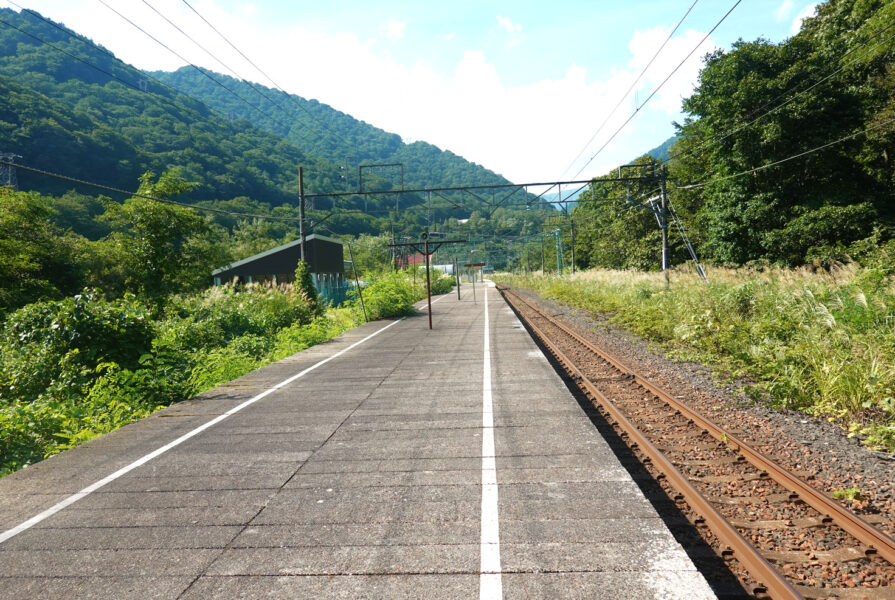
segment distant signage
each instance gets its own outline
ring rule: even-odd
[[[480,268],[484,267],[486,263],[468,263],[464,265],[467,268]]]

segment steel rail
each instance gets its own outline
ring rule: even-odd
[[[524,318],[511,302],[510,305],[564,366],[575,375],[579,383],[606,411],[628,436],[630,445],[642,451],[695,512],[699,514],[725,547],[721,553],[734,556],[760,585],[752,590],[754,594],[767,593],[773,599],[803,600],[803,596],[769,563],[691,483],[621,412],[612,402],[598,390],[568,357],[551,341],[547,335],[530,320]],[[511,295],[552,322],[555,321],[542,313],[516,294]],[[506,296],[509,290],[498,288]]]
[[[734,446],[747,461],[760,470],[766,472],[768,476],[821,514],[830,517],[834,523],[891,564],[895,564],[895,539],[863,520],[830,497],[807,483],[733,434],[728,432],[707,418],[680,401],[640,374],[613,358],[567,327],[548,316],[514,293],[517,298],[570,336],[627,375],[708,433],[717,440],[730,446]]]

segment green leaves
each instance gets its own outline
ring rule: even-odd
[[[875,227],[892,220],[891,193],[895,163],[885,157],[895,155],[895,126],[883,127],[866,136],[858,136],[821,151],[734,180],[721,178],[781,161],[891,119],[895,96],[891,65],[895,52],[895,43],[883,41],[892,33],[877,34],[892,20],[892,3],[879,0],[831,0],[819,6],[819,16],[806,21],[802,32],[776,45],[761,39],[750,42],[739,41],[730,52],[718,51],[708,57],[696,91],[683,105],[690,117],[678,128],[681,139],[672,150],[671,175],[679,186],[718,179],[706,187],[673,192],[673,201],[686,210],[693,237],[705,258],[721,263],[743,264],[759,260],[793,266],[815,259],[825,263],[843,256],[842,248],[870,235]]]
[[[512,277],[508,284],[534,289],[543,295],[580,309],[607,314],[617,323],[663,345],[675,356],[708,364],[720,372],[754,379],[749,394],[772,404],[838,420],[871,446],[895,449],[895,297],[890,275],[879,277],[880,270],[838,266],[831,275],[775,268],[758,271],[714,269],[708,286],[692,275],[676,274],[670,290],[664,290],[658,275],[630,272],[593,270],[579,275],[575,280],[551,277]]]
[[[111,302],[90,291],[64,300],[33,303],[12,314],[0,330],[0,472],[1,476],[145,416],[159,408],[184,399],[338,335],[362,321],[359,307],[332,309],[320,317],[300,294],[271,289],[236,291],[229,288],[214,288],[198,294],[174,297],[167,307],[168,316],[155,320],[133,295]],[[425,296],[423,284],[414,285],[408,274],[387,274],[367,288],[368,308],[379,318],[412,313],[412,303]],[[450,290],[450,278],[434,279],[435,292]]]

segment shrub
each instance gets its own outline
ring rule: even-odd
[[[660,274],[596,270],[570,277],[503,276],[500,280],[515,286],[530,288],[547,297],[584,310],[610,314],[613,321],[663,345],[673,356],[700,361],[732,376],[747,376],[756,380],[748,392],[777,406],[791,408],[838,421],[871,446],[895,449],[895,289],[890,272],[869,260],[866,267],[834,265],[829,272],[762,267],[761,273],[750,269],[713,269],[712,283],[705,285],[693,274],[676,273],[670,290],[664,290]]]
[[[10,315],[0,333],[0,347],[2,354],[0,361],[0,399],[33,399],[62,374],[90,377],[89,373],[103,363],[116,363],[125,368],[137,368],[141,356],[151,351],[154,328],[146,310],[131,297],[109,302],[92,293],[86,293],[57,301],[48,301],[31,304]]]
[[[376,320],[409,315],[414,313],[413,303],[425,295],[424,289],[420,290],[419,286],[414,286],[411,279],[402,273],[379,274],[375,281],[363,290],[365,306],[369,320]]]

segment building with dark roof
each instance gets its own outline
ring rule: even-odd
[[[285,244],[235,262],[212,271],[214,285],[231,284],[236,285],[254,283],[266,283],[276,285],[294,283],[295,271],[301,258],[301,243],[299,239]],[[345,297],[344,259],[342,243],[338,240],[324,236],[313,234],[306,237],[307,262],[310,267],[316,289],[324,301],[332,301],[337,304],[342,302]]]

